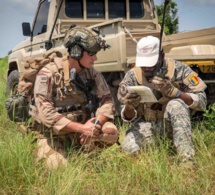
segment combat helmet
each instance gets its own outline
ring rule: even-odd
[[[83,51],[87,51],[90,55],[94,55],[99,51],[102,49],[105,50],[106,48],[110,48],[110,47],[102,37],[101,38],[100,32],[99,30],[95,28],[89,29],[82,27],[77,26],[73,24],[67,32],[65,36],[64,46],[67,48],[69,53],[72,58],[79,60],[83,55]]]

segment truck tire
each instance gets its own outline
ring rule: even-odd
[[[17,88],[19,80],[20,75],[19,74],[18,70],[13,70],[9,75],[7,79],[6,86],[6,93],[7,95],[12,94],[16,94],[17,92]]]

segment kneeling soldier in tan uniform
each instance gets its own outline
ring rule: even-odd
[[[194,146],[192,141],[191,122],[191,116],[193,111],[201,111],[205,109],[206,105],[206,95],[204,91],[206,87],[206,85],[190,67],[178,61],[170,59],[165,59],[163,51],[159,51],[159,39],[152,36],[148,36],[143,38],[138,42],[137,46],[136,67],[127,72],[123,80],[120,84],[118,92],[118,98],[125,105],[121,113],[124,120],[131,123],[131,128],[126,132],[126,136],[122,144],[123,150],[127,153],[136,153],[145,147],[149,144],[154,144],[156,136],[166,136],[172,139],[179,155],[181,161],[188,164],[192,164],[192,160],[195,154]],[[127,86],[142,86],[150,87],[158,99],[158,102],[150,102],[151,99],[146,102],[140,102],[141,98],[135,93],[128,93]],[[167,70],[164,78],[154,76],[160,61],[163,65],[163,67]]]
[[[114,115],[114,110],[113,101],[107,84],[102,74],[93,68],[94,63],[97,59],[96,53],[101,50],[109,47],[102,38],[101,39],[96,30],[89,30],[85,28],[78,27],[74,27],[69,29],[65,37],[65,46],[68,50],[68,54],[62,58],[55,57],[53,61],[40,70],[36,78],[34,89],[34,96],[35,104],[31,106],[31,116],[35,119],[36,129],[42,135],[37,141],[39,147],[34,151],[37,155],[37,161],[45,158],[49,168],[57,167],[60,164],[66,164],[66,158],[70,149],[77,148],[81,151],[89,152],[100,148],[104,148],[112,145],[117,142],[118,136],[118,131],[116,127],[113,123]]]

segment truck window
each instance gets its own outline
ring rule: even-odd
[[[38,13],[37,14],[37,15],[34,26],[33,31],[33,36],[35,36],[46,32],[47,31],[47,27],[48,13],[50,2],[50,0],[43,0],[45,1],[41,2]]]
[[[87,18],[104,18],[105,16],[105,7],[104,0],[103,1],[101,0],[90,0],[88,1],[87,2]]]
[[[68,17],[75,18],[83,18],[83,1],[81,0],[66,0],[65,12]]]
[[[142,18],[144,16],[144,12],[143,1],[141,0],[132,0],[132,1],[130,0],[129,3],[130,12],[130,16],[131,20],[133,18]]]
[[[104,18],[105,16],[105,5],[104,0],[89,0],[86,2],[87,6],[87,18]],[[75,18],[83,18],[83,0],[66,0],[66,5],[65,12],[68,17]]]
[[[109,0],[108,6],[109,18],[118,18],[118,17],[122,18],[126,18],[126,0]]]
[[[109,6],[108,4],[109,10],[108,9],[109,14],[109,18],[116,18],[120,17],[122,18],[126,18],[126,0],[109,0]],[[131,20],[133,17],[133,19],[138,18],[142,18],[144,16],[144,12],[143,1],[141,0],[130,0],[129,2],[130,16]]]

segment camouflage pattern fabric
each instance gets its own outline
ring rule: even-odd
[[[35,159],[36,164],[41,163],[39,162],[44,162],[46,167],[51,170],[54,169],[58,168],[58,167],[67,165],[67,159],[70,153],[74,150],[78,152],[89,153],[93,151],[96,152],[100,152],[105,148],[112,146],[113,144],[117,142],[118,136],[117,134],[113,135],[109,134],[106,130],[109,128],[114,128],[116,132],[117,130],[116,126],[112,123],[111,122],[107,122],[103,125],[102,130],[102,132],[99,138],[97,139],[91,139],[89,143],[87,144],[81,145],[80,142],[80,134],[76,133],[71,133],[63,135],[58,136],[54,135],[45,136],[41,134],[39,134],[37,141],[36,139],[37,145],[33,152]]]
[[[60,98],[57,94],[58,92],[55,86],[55,79],[53,73],[46,66],[41,69],[36,78],[34,90],[35,106],[32,105],[32,118],[36,120],[37,127],[34,129],[44,136],[42,139],[37,139],[38,147],[35,151],[36,159],[38,162],[45,158],[46,163],[49,168],[56,167],[60,164],[66,165],[68,152],[72,147],[81,149],[83,151],[89,152],[98,148],[104,148],[112,145],[117,142],[118,136],[118,131],[116,127],[112,122],[114,118],[114,110],[113,101],[107,84],[101,73],[92,68],[88,71],[85,69],[78,74],[85,83],[89,79],[93,79],[95,83],[91,92],[98,96],[99,104],[99,108],[97,109],[95,117],[102,115],[107,117],[110,120],[103,125],[100,137],[95,140],[91,140],[90,143],[85,146],[80,146],[80,134],[70,134],[66,134],[60,130],[72,121],[75,122],[84,123],[89,119],[81,117],[84,115],[83,110],[79,110],[82,106],[78,101],[74,99],[66,89],[66,87],[62,87],[63,91],[61,91],[62,95]],[[75,91],[79,97],[86,99],[85,93],[76,86],[73,86]],[[68,106],[76,111],[69,111],[59,112],[59,110],[68,109]],[[108,132],[108,129],[112,129],[117,133],[113,135]]]
[[[107,45],[105,40],[103,39],[96,33],[92,30],[81,27],[76,27],[68,30],[66,34],[65,39],[66,40],[64,44],[66,48],[71,47],[71,48],[75,46],[76,44],[78,45],[86,51],[97,52],[103,49],[109,48],[109,46]],[[81,40],[76,40],[77,38]]]
[[[49,169],[51,170],[56,168],[60,166],[65,166],[67,163],[66,154],[62,143],[56,140],[52,141],[54,140],[47,138],[44,137],[44,138],[37,139],[37,147],[33,152],[33,153],[35,157],[36,164],[37,164],[43,160],[45,161],[45,166]]]
[[[191,129],[190,114],[190,109],[182,100],[178,99],[170,100],[167,106],[164,114],[164,118],[165,119],[151,122],[147,122],[141,117],[136,118],[132,123],[130,129],[126,132],[126,136],[122,144],[122,147],[125,153],[135,153],[141,149],[145,148],[147,145],[156,144],[156,137],[166,137],[173,140],[175,146],[180,157],[191,158],[195,155],[194,147],[192,141]]]
[[[41,69],[37,76],[34,89],[34,93],[35,103],[38,115],[37,117],[41,120],[42,124],[49,128],[53,128],[54,132],[59,135],[61,129],[67,125],[71,121],[63,114],[57,112],[57,108],[64,108],[68,106],[78,108],[81,106],[79,102],[73,98],[72,98],[70,93],[66,91],[66,89],[62,87],[65,91],[62,91],[63,97],[63,101],[56,95],[57,93],[55,86],[55,79],[51,71],[45,67]],[[91,77],[89,74],[85,69],[81,72],[79,74],[83,81],[85,82],[92,77],[95,83],[92,90],[95,95],[99,98],[99,107],[96,112],[96,116],[103,115],[111,119],[114,119],[114,106],[112,97],[110,91],[106,82],[104,78],[101,73],[97,71],[93,68],[91,68],[90,71]],[[84,92],[74,85],[74,89],[77,95],[85,99],[87,98]]]
[[[167,102],[162,104],[163,113],[161,111],[162,117],[154,117],[153,116],[154,120],[147,120],[145,116],[144,109],[148,109],[147,111],[148,115],[155,115],[159,112],[151,109],[149,109],[152,103],[142,103],[135,109],[136,115],[134,118],[129,121],[124,116],[123,109],[122,112],[122,119],[128,122],[131,122],[131,127],[126,133],[125,139],[122,144],[122,149],[127,153],[135,153],[143,148],[147,145],[156,143],[156,137],[158,136],[167,137],[173,140],[174,146],[175,146],[180,157],[187,159],[191,158],[195,155],[195,151],[192,140],[191,125],[191,115],[193,111],[198,110],[204,110],[206,106],[206,95],[204,91],[205,85],[201,79],[197,76],[198,83],[192,84],[192,80],[189,82],[190,75],[195,74],[189,66],[185,65],[181,62],[175,61],[175,67],[173,81],[181,82],[180,87],[179,85],[180,90],[190,95],[193,100],[193,104],[189,106],[184,103],[184,101],[178,98],[169,98]],[[125,95],[126,97],[127,91],[126,86],[131,86],[140,85],[138,82],[133,69],[127,72],[124,78],[120,84],[118,92],[118,98],[123,104]]]

